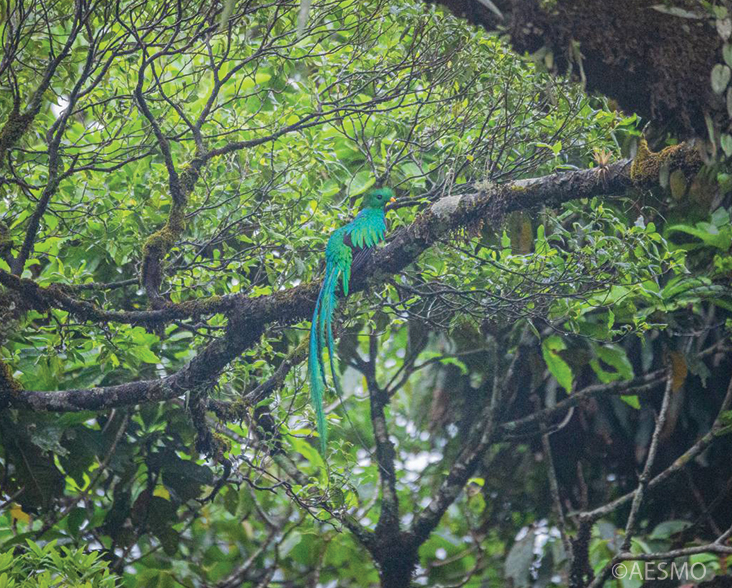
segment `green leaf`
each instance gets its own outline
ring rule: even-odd
[[[704,222],[700,222],[693,227],[686,225],[672,225],[665,230],[669,233],[679,232],[688,234],[698,238],[706,245],[719,249],[723,251],[727,251],[732,243],[732,230],[728,227],[722,230],[710,223]]]
[[[728,66],[732,68],[732,44],[726,42],[723,48],[723,56],[725,61]]]
[[[65,428],[53,424],[50,419],[39,416],[37,426],[30,430],[30,440],[37,446],[44,451],[53,453],[62,456],[68,455],[68,450],[60,444],[65,432]]]
[[[163,463],[162,476],[164,485],[170,490],[180,499],[184,501],[200,497],[202,486],[211,486],[214,482],[214,477],[211,469],[206,466],[197,464],[193,461],[189,460],[184,460],[166,453]]]
[[[732,156],[732,135],[726,133],[721,134],[720,142],[721,146],[725,153],[728,157]]]
[[[349,197],[357,196],[363,193],[376,183],[373,174],[369,171],[363,171],[356,174],[352,179],[348,186],[348,191]]]
[[[144,347],[139,347],[134,349],[134,355],[144,362],[151,364],[157,364],[161,361],[159,357],[149,349]]]
[[[153,496],[150,501],[147,513],[147,522],[152,530],[159,536],[159,533],[163,533],[172,525],[177,521],[177,509],[173,503],[158,496]]]
[[[444,365],[451,365],[455,366],[459,368],[462,375],[466,375],[469,371],[467,367],[464,362],[460,361],[457,357],[444,357],[440,359],[440,363]]]
[[[690,521],[676,520],[668,520],[670,521],[665,521],[657,525],[647,539],[654,540],[665,540],[683,531],[691,526]]]
[[[43,452],[28,440],[21,436],[22,442],[8,447],[16,465],[17,471],[15,475],[18,483],[24,490],[17,500],[22,506],[39,507],[48,505],[52,499],[64,486],[64,477],[56,466],[52,457],[47,453]]]
[[[727,41],[732,33],[732,21],[728,18],[722,18],[716,20],[716,27],[718,34],[722,40]]]
[[[293,450],[301,454],[310,465],[310,469],[311,473],[317,473],[319,477],[319,481],[324,484],[328,481],[325,475],[326,468],[322,457],[315,447],[303,439],[292,437]]]
[[[67,528],[74,537],[78,537],[80,528],[83,523],[86,519],[87,515],[85,508],[75,507],[69,514],[67,520]]]
[[[558,352],[566,349],[566,345],[562,339],[558,335],[554,335],[544,340],[542,344],[542,354],[545,362],[550,372],[556,379],[559,384],[569,393],[571,394],[573,378],[573,373],[570,367],[560,356]]]
[[[722,64],[717,64],[712,68],[711,77],[712,90],[717,94],[722,94],[727,87],[732,76],[732,71],[729,66]]]
[[[159,539],[163,547],[164,552],[171,557],[177,553],[178,547],[180,540],[179,533],[170,527],[165,527],[158,529],[155,533],[156,537]]]
[[[657,4],[650,7],[659,12],[673,16],[688,19],[698,20],[706,17],[704,13],[686,10],[677,6],[671,6],[664,4]]]
[[[239,503],[239,494],[235,487],[229,486],[223,493],[223,498],[224,506],[229,513],[233,516],[236,515]]]
[[[597,357],[590,360],[590,365],[598,376],[601,382],[606,383],[619,380],[631,380],[634,376],[633,368],[628,358],[626,352],[622,347],[612,344],[608,344],[603,346],[593,345]],[[615,369],[613,371],[608,371],[603,368],[603,363]]]

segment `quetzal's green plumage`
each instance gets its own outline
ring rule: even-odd
[[[380,188],[369,191],[364,198],[362,208],[354,220],[333,232],[326,246],[326,267],[324,280],[316,304],[311,325],[309,355],[309,375],[312,401],[315,409],[321,452],[325,453],[327,437],[323,400],[326,383],[325,367],[322,356],[325,340],[327,343],[331,375],[338,395],[343,397],[334,362],[334,351],[332,325],[332,320],[337,300],[337,288],[340,281],[342,285],[343,295],[347,297],[352,271],[357,271],[371,249],[384,239],[386,230],[385,215],[385,205],[394,199],[394,192],[388,188]]]

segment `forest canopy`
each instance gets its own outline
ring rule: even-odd
[[[1,1],[0,114],[0,588],[25,585],[178,587],[333,586],[642,586],[638,578],[614,579],[614,566],[635,561],[703,563],[707,582],[726,572],[731,520],[732,235],[729,167],[700,141],[686,142],[551,71],[545,60],[515,53],[500,33],[489,34],[439,7],[413,1],[236,2],[127,0]],[[329,448],[320,454],[307,376],[309,322],[321,286],[327,237],[356,215],[369,188],[391,186],[397,201],[387,207],[388,237],[356,275],[336,314],[336,353],[344,394],[326,393]]]

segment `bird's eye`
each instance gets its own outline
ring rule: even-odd
[[[378,199],[382,199],[382,195],[380,193],[378,196]]]

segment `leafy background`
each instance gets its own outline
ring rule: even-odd
[[[550,438],[556,474],[568,512],[599,506],[636,488],[661,396],[632,393],[638,379],[670,366],[673,394],[658,461],[666,468],[711,427],[730,375],[730,180],[725,163],[716,162],[694,179],[661,172],[658,189],[611,200],[598,197],[529,215],[514,212],[502,227],[479,223],[437,244],[388,284],[341,304],[338,351],[346,397],[329,399],[331,442],[326,460],[316,452],[301,348],[309,325],[270,326],[256,346],[231,363],[208,394],[214,401],[233,403],[271,378],[288,357],[294,364],[280,387],[256,406],[212,426],[223,457],[235,466],[222,488],[223,462],[197,451],[192,397],[95,413],[43,414],[14,410],[0,412],[0,587],[19,585],[28,574],[40,587],[62,576],[70,586],[111,586],[104,562],[128,586],[256,586],[273,580],[285,585],[379,585],[378,570],[342,519],[374,527],[382,507],[369,404],[369,373],[391,400],[385,412],[396,454],[397,488],[405,526],[428,503],[463,446],[495,379],[521,358],[505,418],[512,421],[593,385],[628,382],[629,394],[595,397]],[[260,297],[319,278],[328,233],[354,216],[362,194],[379,180],[389,183],[400,197],[389,217],[392,232],[410,223],[422,209],[443,196],[568,170],[594,168],[602,176],[607,163],[636,152],[642,121],[614,110],[578,86],[549,76],[542,62],[510,53],[499,37],[486,35],[436,8],[419,3],[314,2],[303,35],[297,35],[298,5],[238,6],[227,19],[192,2],[179,9],[145,2],[96,9],[54,75],[32,127],[12,152],[9,181],[0,184],[0,213],[12,254],[17,255],[36,205],[54,175],[49,138],[65,120],[58,146],[62,173],[22,275],[43,286],[59,285],[108,309],[145,310],[150,300],[139,278],[150,239],[174,214],[165,160],[135,92],[142,78],[142,96],[181,170],[199,155],[200,143],[221,154],[209,160],[185,205],[185,227],[167,252],[161,295],[172,303],[237,292]],[[492,446],[465,490],[419,550],[415,583],[432,586],[566,585],[569,571],[549,490],[546,450],[538,435],[503,439]],[[3,289],[0,356],[24,388],[49,392],[160,378],[181,369],[228,322],[223,313],[168,323],[163,329],[81,319],[61,309],[30,310]],[[722,436],[645,506],[632,551],[662,551],[712,538],[729,527],[729,439]],[[62,0],[28,16],[18,63],[41,60],[70,35],[72,4]],[[589,562],[598,571],[621,549],[627,509],[610,512],[592,528]],[[15,68],[13,82],[26,96],[41,83],[42,65]],[[142,74],[139,34],[148,24],[153,35],[147,50],[161,52]],[[13,92],[1,92],[0,119],[12,116]],[[727,568],[715,555],[694,555],[713,571]],[[657,146],[676,142],[672,136],[657,136]],[[90,53],[96,69],[86,76]],[[9,565],[8,553],[24,554]],[[632,578],[617,585],[641,586]]]

